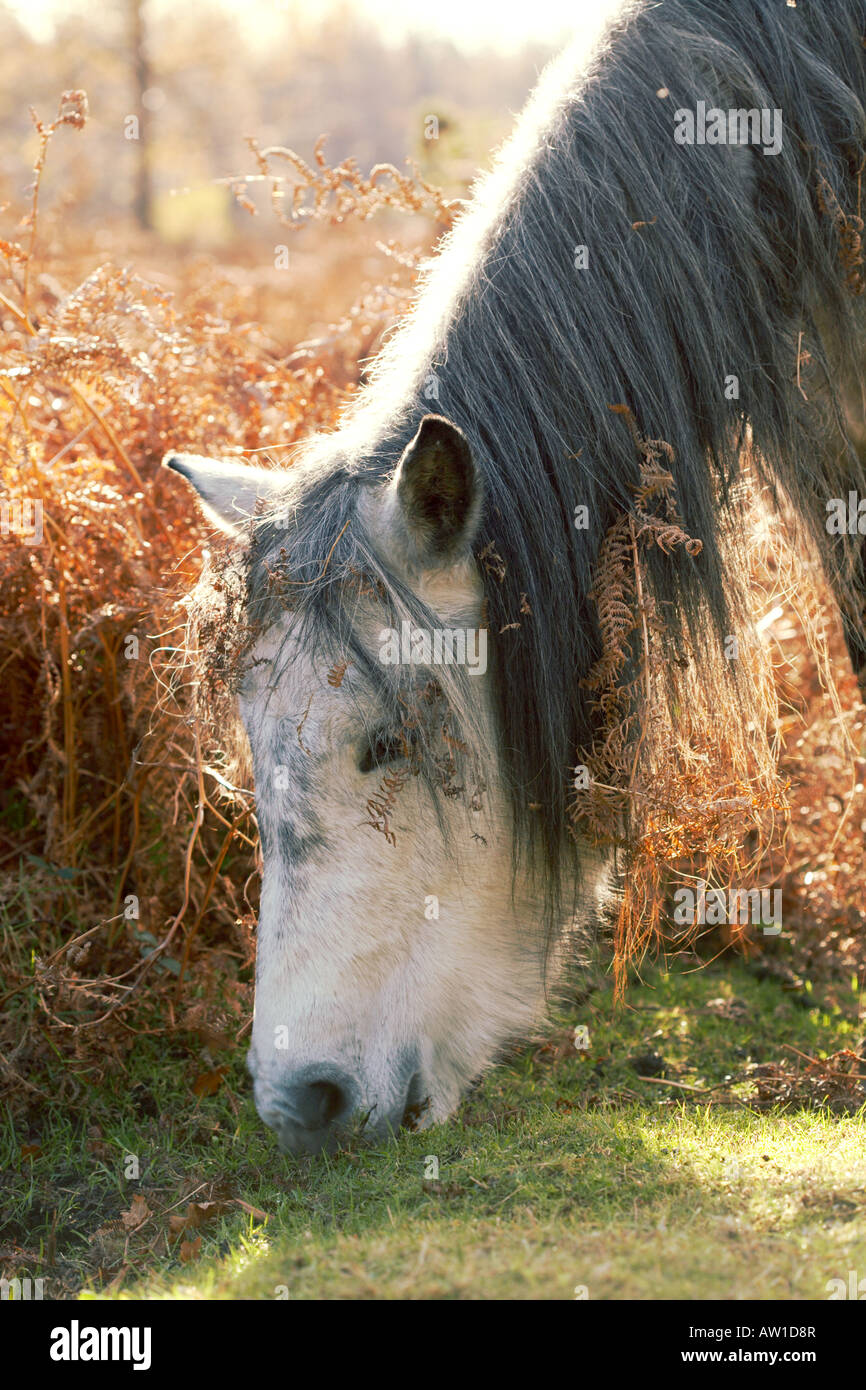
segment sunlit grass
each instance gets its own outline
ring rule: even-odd
[[[673,976],[654,971],[630,993],[626,1010],[614,1010],[608,987],[560,1015],[553,1041],[568,1040],[576,1022],[589,1026],[590,1048],[527,1049],[491,1073],[451,1122],[371,1148],[354,1143],[347,1151],[315,1160],[283,1158],[255,1115],[240,1056],[234,1057],[221,1092],[198,1100],[189,1086],[196,1067],[181,1051],[163,1056],[145,1040],[132,1055],[124,1086],[96,1088],[80,1109],[45,1106],[38,1155],[22,1160],[17,1132],[4,1158],[14,1182],[5,1205],[16,1240],[62,1269],[66,1296],[83,1283],[86,1297],[209,1298],[575,1298],[692,1298],[825,1298],[828,1280],[866,1269],[866,1117],[811,1109],[760,1114],[744,1104],[715,1105],[669,1083],[709,1088],[753,1062],[782,1056],[779,1037],[810,1056],[824,1055],[855,1040],[859,1000],[845,990],[817,999],[792,996],[741,967]],[[221,1203],[200,1227],[176,1234],[169,1223],[190,1203],[213,1196]],[[104,1227],[130,1209],[134,1192],[143,1193],[152,1216],[140,1229],[115,1236]],[[637,1079],[650,1052],[663,1059],[664,1075],[657,1084]],[[139,1154],[142,1175],[136,1183],[124,1178],[124,1155]],[[718,1014],[718,999],[740,1001],[730,1018]],[[182,1251],[183,1239],[202,1243]]]

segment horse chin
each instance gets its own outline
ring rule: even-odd
[[[331,1154],[343,1149],[362,1147],[384,1142],[397,1137],[398,1130],[406,1129],[412,1132],[424,1129],[434,1122],[429,1113],[429,1103],[426,1099],[415,1106],[407,1106],[402,1119],[396,1126],[386,1119],[376,1123],[373,1112],[358,1112],[345,1123],[320,1129],[311,1129],[299,1126],[272,1114],[262,1113],[262,1120],[275,1132],[278,1145],[282,1153],[293,1156]]]
[[[349,1136],[333,1129],[317,1131],[295,1130],[290,1131],[285,1127],[281,1129],[275,1129],[278,1147],[283,1154],[291,1157],[314,1156],[333,1153],[346,1144]],[[275,1128],[271,1122],[266,1121],[270,1127]]]

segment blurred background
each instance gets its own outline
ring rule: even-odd
[[[330,163],[352,156],[363,167],[415,157],[424,175],[456,185],[468,178],[507,131],[545,61],[554,52],[585,4],[541,0],[529,7],[504,7],[485,0],[428,4],[380,0],[257,0],[235,5],[225,0],[193,0],[180,6],[167,0],[112,0],[96,8],[82,0],[9,0],[0,6],[0,188],[3,200],[16,201],[28,174],[21,153],[36,145],[28,107],[49,119],[62,89],[85,89],[89,100],[88,139],[46,174],[42,195],[68,198],[70,217],[96,225],[125,220],[170,242],[223,248],[235,238],[258,233],[238,208],[225,179],[250,169],[246,135],[265,146],[287,144],[309,159],[316,139],[325,133]],[[430,114],[438,119],[438,135],[430,139]]]

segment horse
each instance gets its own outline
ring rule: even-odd
[[[863,461],[847,407],[858,391],[860,178],[866,155],[866,13],[860,0],[617,0],[546,69],[507,143],[425,268],[418,296],[334,430],[308,438],[291,467],[269,469],[173,451],[163,461],[193,488],[206,517],[229,535],[238,563],[242,641],[236,700],[251,751],[262,862],[255,1010],[249,1061],[258,1111],[287,1153],[330,1151],[355,1126],[372,1139],[445,1120],[477,1077],[542,1018],[552,989],[593,927],[611,889],[610,852],[573,823],[572,763],[598,723],[586,684],[604,644],[592,588],[604,535],[632,505],[642,477],[636,440],[664,440],[682,528],[702,545],[655,550],[646,574],[671,651],[697,650],[696,680],[716,679],[721,639],[741,622],[722,535],[743,526],[735,501],[747,451],[767,493],[796,517],[834,584],[854,669],[864,671],[862,532],[826,524],[831,501],[866,495]]]

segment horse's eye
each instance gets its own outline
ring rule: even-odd
[[[363,773],[369,773],[390,763],[403,759],[407,756],[407,736],[403,734],[391,734],[383,732],[374,737],[367,746],[359,762],[359,770]]]

